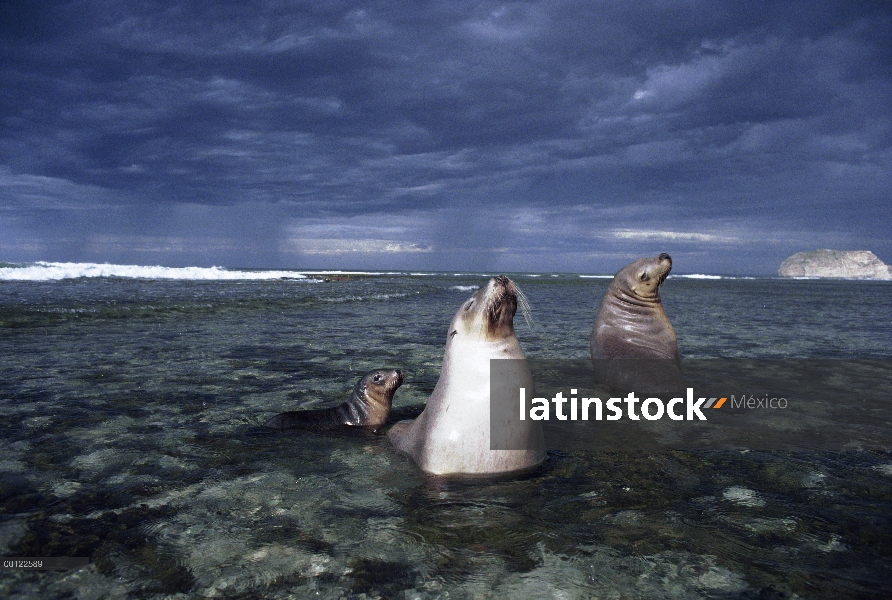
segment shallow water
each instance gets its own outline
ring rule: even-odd
[[[550,452],[543,468],[522,478],[456,481],[425,477],[380,435],[273,434],[259,426],[275,412],[339,404],[363,372],[385,366],[403,369],[407,379],[394,398],[397,415],[418,412],[437,381],[449,320],[485,276],[377,276],[324,284],[305,280],[179,281],[96,278],[0,283],[0,397],[3,433],[0,461],[0,547],[4,556],[88,556],[90,567],[70,572],[0,571],[2,597],[321,597],[473,598],[530,597],[591,598],[880,598],[892,594],[892,451],[851,452]],[[677,331],[683,356],[691,358],[892,358],[892,287],[889,283],[727,279],[710,280],[670,277],[662,288],[664,306]],[[585,358],[595,314],[609,279],[516,276],[533,307],[534,328],[516,318],[518,337],[529,358]]]

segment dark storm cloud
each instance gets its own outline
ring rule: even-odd
[[[892,262],[888,231],[892,126],[892,19],[884,3],[820,2],[709,3],[705,2],[348,2],[93,2],[6,2],[0,5],[0,237],[0,259],[51,259],[363,267],[601,270],[616,268],[627,258],[669,250],[692,270],[771,272],[781,258],[797,250],[828,246],[871,249]]]

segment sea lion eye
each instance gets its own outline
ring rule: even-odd
[[[647,273],[645,272],[643,272],[639,275],[639,279],[642,281],[646,281],[648,278]]]
[[[455,336],[457,334],[457,330],[453,330],[449,335],[451,337]]]
[[[469,311],[473,304],[473,300],[469,300],[465,306],[465,311]]]
[[[380,382],[383,378],[384,377],[380,374],[376,374],[373,379],[374,382]]]

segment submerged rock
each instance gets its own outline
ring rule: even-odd
[[[785,277],[812,277],[869,279],[892,280],[892,267],[883,263],[879,258],[870,251],[861,250],[857,251],[844,251],[825,249],[820,249],[810,252],[799,252],[787,258],[779,267],[778,274]]]

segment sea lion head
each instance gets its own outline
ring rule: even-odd
[[[637,300],[648,302],[660,302],[659,287],[670,273],[672,265],[672,258],[666,253],[662,253],[656,257],[640,259],[628,265],[622,269],[614,276],[613,283],[619,290]]]
[[[351,400],[359,399],[365,409],[363,422],[357,424],[369,426],[379,426],[386,422],[390,412],[394,394],[403,382],[403,373],[397,369],[379,369],[367,373],[355,384]]]
[[[517,311],[519,290],[512,280],[503,275],[490,279],[486,286],[476,291],[458,310],[450,326],[447,343],[447,347],[456,336],[461,337],[494,341],[514,335],[513,319]]]

